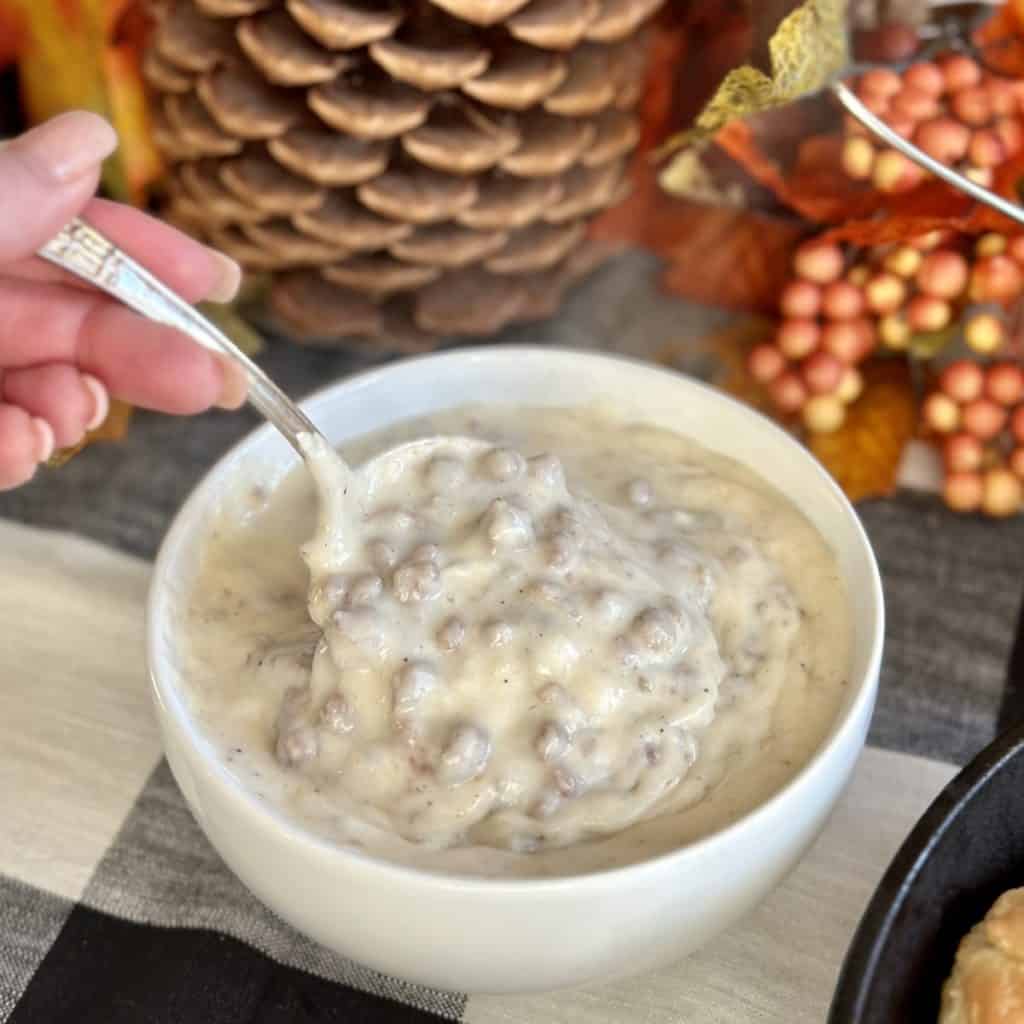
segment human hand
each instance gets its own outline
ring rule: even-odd
[[[50,121],[0,147],[0,490],[27,482],[55,449],[75,444],[106,417],[111,395],[140,407],[178,414],[198,413],[212,406],[237,409],[245,400],[245,377],[235,368],[171,328],[156,324],[35,256],[35,251],[78,213],[188,301],[229,301],[237,291],[241,273],[236,263],[136,209],[94,198],[102,162],[117,146],[116,134],[105,120],[88,112],[69,112]]]

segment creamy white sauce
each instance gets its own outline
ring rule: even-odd
[[[618,421],[607,410],[498,407],[458,410],[412,423],[345,449],[353,465],[408,438],[468,434],[486,443],[415,446],[368,478],[320,456],[313,461],[324,498],[320,517],[309,474],[300,471],[272,494],[234,495],[211,529],[189,607],[189,700],[210,737],[245,784],[314,831],[401,862],[450,871],[506,875],[564,874],[636,861],[715,830],[762,801],[797,771],[823,739],[841,700],[849,658],[850,624],[837,566],[823,539],[783,497],[741,467],[669,432]]]

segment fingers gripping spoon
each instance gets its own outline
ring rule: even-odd
[[[466,437],[437,437],[413,441],[383,452],[354,473],[308,416],[265,372],[209,320],[88,223],[76,218],[38,251],[41,257],[100,289],[147,318],[178,329],[204,347],[234,362],[246,373],[248,402],[280,432],[309,467],[318,485],[322,504],[320,542],[327,545],[319,552],[327,562],[343,553],[352,534],[352,515],[380,484],[396,479],[412,465],[441,452],[466,459],[490,446]]]

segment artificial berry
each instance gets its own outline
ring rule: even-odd
[[[988,313],[979,313],[970,317],[964,325],[964,336],[966,344],[977,353],[984,355],[990,355],[999,350],[1003,345],[1006,339],[1006,330],[1002,321],[995,315]]]
[[[787,358],[794,360],[798,360],[807,356],[817,348],[821,335],[821,329],[816,321],[807,319],[794,319],[785,321],[780,325],[776,338],[776,345]]]
[[[911,278],[916,274],[923,260],[922,252],[910,246],[901,245],[886,254],[883,264],[884,270],[903,278]]]
[[[953,55],[942,61],[939,65],[943,75],[947,91],[955,92],[975,86],[981,81],[981,70],[977,62],[971,58],[963,55]]]
[[[944,481],[943,496],[948,507],[956,511],[968,512],[977,510],[981,505],[984,492],[984,488],[981,475],[976,472],[949,473]]]
[[[1020,510],[1024,493],[1020,479],[1008,469],[1001,467],[993,467],[984,472],[983,484],[982,510],[990,516],[1003,517],[1014,515]]]
[[[863,317],[851,320],[831,322],[824,327],[821,337],[821,348],[849,366],[858,363],[871,354],[875,341],[875,332],[871,322]]]
[[[832,319],[847,319],[859,316],[863,310],[865,302],[864,291],[847,281],[836,281],[826,286],[822,295],[822,309],[825,315]]]
[[[809,319],[817,316],[821,307],[822,292],[819,286],[809,281],[795,280],[788,283],[783,290],[780,297],[780,308],[783,315],[788,318],[795,319]]]
[[[956,402],[947,395],[939,392],[935,392],[928,396],[922,406],[922,418],[929,428],[937,433],[944,434],[951,433],[956,430],[960,423],[960,409]]]
[[[867,93],[860,97],[863,104],[869,111],[879,117],[886,118],[889,111],[890,101],[890,97],[875,93]]]
[[[917,122],[901,113],[893,111],[889,111],[883,118],[886,124],[897,134],[906,138],[912,137],[916,128]],[[910,173],[916,173],[916,165],[911,164],[915,170]]]
[[[838,279],[842,275],[844,261],[842,252],[838,245],[816,241],[802,243],[796,251],[794,258],[794,268],[798,276],[819,284],[828,284]]]
[[[936,116],[939,112],[939,101],[935,95],[910,85],[905,85],[900,92],[890,99],[890,110],[898,116],[902,116],[913,122],[918,122]]]
[[[907,290],[904,280],[893,273],[883,272],[877,274],[869,280],[865,286],[865,297],[869,308],[872,312],[882,315],[894,312],[902,307],[906,299]]]
[[[990,77],[986,83],[987,92],[993,114],[999,116],[1008,116],[1016,113],[1019,105],[1014,83],[998,77]]]
[[[843,117],[844,137],[858,136],[866,138],[872,138],[871,133],[859,120],[848,114]]]
[[[830,433],[838,429],[843,424],[846,414],[845,405],[836,395],[816,395],[808,399],[802,410],[803,420],[808,429],[813,433]]]
[[[881,318],[878,323],[878,335],[881,342],[886,348],[897,351],[908,349],[912,335],[911,327],[902,313],[891,313]]]
[[[941,390],[956,402],[963,404],[973,401],[982,395],[986,376],[980,366],[968,360],[956,360],[944,369],[939,380]]]
[[[1016,117],[1000,117],[995,123],[992,129],[1004,148],[1007,157],[1016,156],[1024,143],[1024,128]]]
[[[953,232],[941,229],[936,229],[911,239],[909,243],[923,252],[931,251],[953,240],[954,236]]]
[[[988,398],[1005,407],[1013,407],[1024,398],[1024,370],[1016,364],[1003,362],[996,364],[988,368],[985,377],[985,393]]]
[[[874,166],[876,153],[874,146],[868,138],[857,136],[845,138],[841,154],[841,161],[843,169],[850,178],[857,181],[871,179]]]
[[[986,301],[1007,302],[1019,297],[1024,286],[1024,275],[1015,261],[1006,255],[996,255],[983,258],[976,263],[971,277],[970,296],[972,300],[982,302]]]
[[[768,383],[776,379],[786,368],[786,359],[778,348],[769,344],[761,344],[752,349],[748,357],[748,369],[752,376],[757,380],[763,383]]]
[[[982,129],[972,134],[968,148],[968,158],[975,167],[981,169],[988,169],[996,167],[1006,159],[1006,148],[997,134],[993,131]]]
[[[1024,263],[1024,234],[1019,234],[1010,237],[1007,242],[1007,246],[1006,253],[1018,263]]]
[[[978,185],[984,188],[991,188],[994,180],[992,168],[971,166],[964,169],[963,173],[966,178]]]
[[[963,89],[951,95],[950,106],[955,116],[966,125],[979,126],[987,124],[993,116],[992,104],[987,90],[982,85]]]
[[[807,400],[808,396],[807,390],[800,377],[794,371],[786,371],[772,382],[770,388],[772,397],[777,407],[785,413],[794,413],[800,410]]]
[[[918,294],[913,297],[907,305],[907,319],[911,328],[915,333],[939,331],[948,326],[952,319],[953,309],[947,301],[930,295]]]
[[[890,97],[900,92],[903,87],[903,81],[899,74],[889,69],[883,68],[873,68],[861,75],[856,85],[857,94],[862,100],[868,95],[879,95],[885,97]]]
[[[1020,406],[1010,415],[1009,426],[1010,432],[1014,439],[1018,445],[1024,445],[1024,406]]]
[[[874,162],[871,179],[877,190],[887,193],[897,193],[911,190],[923,180],[925,173],[920,167],[895,150],[886,149],[879,152]]]
[[[902,78],[904,84],[934,96],[940,96],[945,90],[945,80],[942,71],[936,64],[929,62],[920,62],[912,65],[904,71]]]
[[[1005,235],[997,232],[989,232],[980,236],[975,244],[975,252],[976,256],[981,257],[997,255],[1003,254],[1007,249],[1007,240]]]
[[[988,441],[994,438],[1002,431],[1007,419],[1007,413],[1004,408],[987,398],[981,397],[965,404],[961,411],[961,420],[965,430],[982,441]]]
[[[925,257],[916,276],[916,282],[921,291],[941,299],[954,299],[961,294],[967,284],[969,275],[969,267],[963,256],[956,252],[948,250],[935,250]]]
[[[984,459],[984,448],[980,440],[970,434],[964,433],[957,433],[946,438],[943,447],[943,456],[947,471],[951,473],[971,472],[981,469]]]
[[[843,371],[836,394],[840,401],[848,405],[855,401],[863,393],[864,382],[861,374],[854,366],[847,366]]]
[[[813,395],[822,395],[834,393],[839,387],[844,371],[844,364],[835,356],[828,352],[820,351],[814,353],[805,360],[801,367],[802,378],[809,391]]]
[[[967,152],[971,137],[971,131],[960,122],[947,117],[937,117],[918,126],[914,136],[914,141],[924,152],[943,163],[952,164],[962,160]]]

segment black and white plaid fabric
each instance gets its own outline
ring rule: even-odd
[[[677,967],[647,978],[579,992],[524,998],[470,997],[412,986],[335,956],[299,935],[264,909],[224,867],[189,814],[163,760],[150,708],[142,654],[142,617],[149,562],[174,511],[203,471],[256,421],[245,414],[214,414],[186,422],[139,414],[124,444],[98,447],[0,502],[0,1024],[291,1024],[462,1020],[486,1024],[660,1022],[820,1021],[855,922],[886,862],[921,810],[951,774],[1003,728],[1024,717],[1024,637],[1019,626],[1024,585],[1024,518],[999,524],[951,515],[933,497],[908,491],[860,508],[882,567],[888,603],[887,654],[871,741],[854,783],[815,850],[777,893],[745,924]],[[715,317],[654,295],[647,260],[633,256],[604,270],[556,323],[513,338],[644,353],[687,332],[698,337]],[[263,361],[288,389],[300,395],[359,366],[353,357],[275,345]],[[616,302],[635,313],[613,322],[607,312]]]

